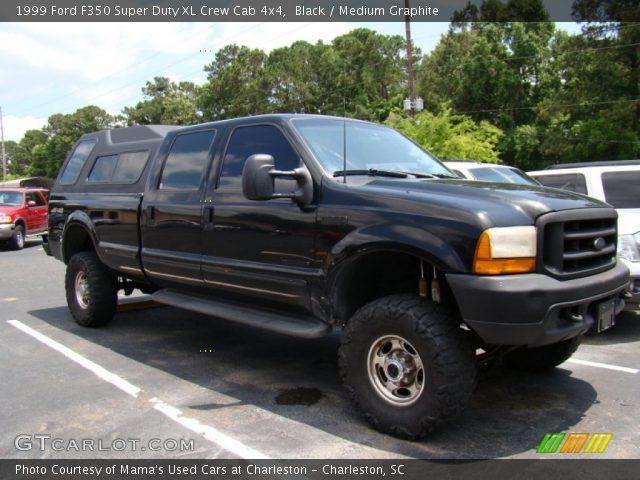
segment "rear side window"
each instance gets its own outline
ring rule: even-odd
[[[79,143],[74,150],[68,162],[60,176],[59,183],[63,185],[71,185],[76,182],[83,167],[92,150],[96,143],[95,139],[90,140],[86,140]]]
[[[129,152],[113,155],[97,157],[95,161],[92,169],[88,177],[88,181],[94,183],[103,183],[132,184],[138,181],[143,170],[148,160],[149,154],[148,150],[138,152]]]
[[[636,171],[607,172],[602,174],[602,182],[606,200],[610,204],[617,208],[640,208],[640,197],[639,193],[640,177],[640,170]]]
[[[533,177],[544,186],[561,189],[584,194],[587,194],[586,182],[583,174],[559,174],[557,175],[542,175]]]
[[[177,136],[172,145],[163,167],[159,187],[161,189],[196,190],[200,187],[208,160],[210,148],[215,135],[215,131],[201,131]]]

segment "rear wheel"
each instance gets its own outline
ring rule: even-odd
[[[67,303],[76,323],[86,327],[94,327],[103,325],[112,319],[115,313],[117,302],[117,279],[100,261],[94,252],[81,252],[72,256],[67,267],[65,281]]]
[[[16,250],[20,250],[24,248],[25,240],[25,233],[23,225],[16,225],[14,229],[13,235],[9,241],[9,245],[11,249]]]
[[[359,310],[350,320],[345,329],[339,358],[342,378],[357,407],[376,429],[402,438],[417,439],[434,430],[439,424],[455,415],[465,407],[474,387],[476,371],[474,353],[456,316],[445,307],[425,301],[412,295],[394,295],[371,302]]]
[[[578,336],[568,340],[540,347],[530,348],[522,347],[507,353],[504,357],[504,361],[506,365],[515,369],[532,372],[541,372],[555,367],[569,359],[579,346],[583,336]]]

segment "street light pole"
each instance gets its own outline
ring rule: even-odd
[[[407,64],[408,97],[410,102],[409,114],[413,116],[415,111],[414,106],[415,97],[414,92],[413,56],[412,51],[411,31],[410,24],[410,0],[405,0],[405,24],[406,42]]]

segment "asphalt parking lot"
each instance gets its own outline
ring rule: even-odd
[[[125,307],[106,328],[87,329],[76,326],[67,310],[64,295],[64,264],[44,255],[39,241],[29,241],[23,251],[15,252],[0,248],[0,370],[3,376],[0,397],[0,457],[5,458],[407,458],[537,458],[536,448],[547,432],[605,432],[614,434],[601,458],[640,458],[640,315],[625,312],[611,331],[587,337],[572,360],[547,374],[524,374],[499,367],[483,375],[467,412],[441,430],[421,442],[406,442],[375,432],[358,416],[340,385],[336,357],[339,339],[301,340],[256,330],[170,307],[150,308]]]

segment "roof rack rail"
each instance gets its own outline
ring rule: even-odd
[[[599,166],[613,166],[636,165],[640,165],[640,159],[632,159],[628,160],[614,160],[604,161],[582,162],[576,163],[556,164],[547,166],[545,170],[565,169],[578,168],[590,167]]]

